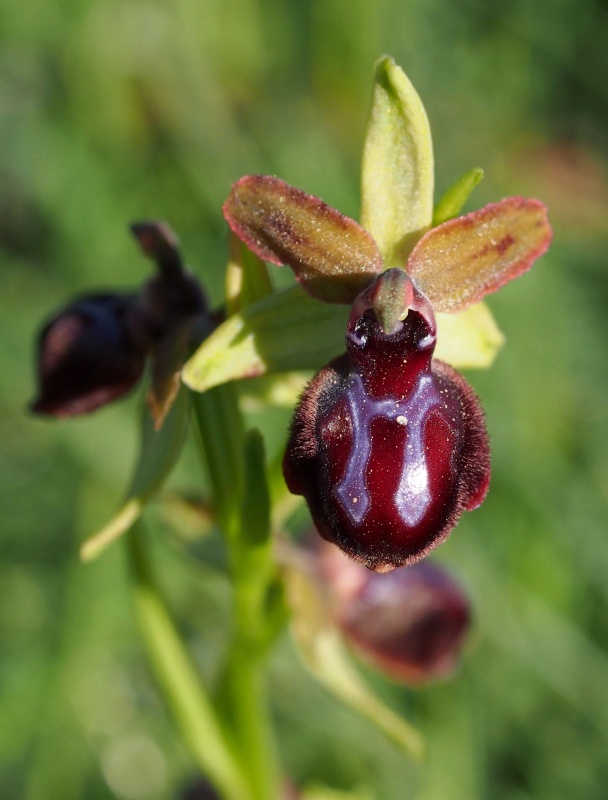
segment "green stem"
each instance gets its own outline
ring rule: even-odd
[[[228,547],[230,575],[233,591],[233,618],[231,636],[217,699],[226,726],[230,731],[246,770],[252,797],[256,800],[274,800],[278,795],[278,771],[269,716],[264,675],[269,636],[267,598],[274,571],[270,538],[270,508],[262,437],[255,431],[245,435],[235,387],[227,384],[193,396],[194,417],[200,434],[199,442],[209,476],[218,518]]]
[[[226,800],[251,800],[254,796],[249,790],[240,764],[236,757],[179,635],[169,612],[155,584],[145,549],[141,541],[139,529],[134,528],[127,537],[130,564],[134,578],[134,596],[137,614],[144,641],[159,684],[173,717],[196,764],[218,789]]]
[[[234,598],[234,618],[232,635],[224,673],[224,694],[227,700],[227,716],[239,744],[251,783],[252,796],[257,800],[274,800],[278,795],[278,768],[268,705],[265,668],[267,650],[260,641],[264,625],[261,592],[266,586],[256,585],[237,568],[233,572]]]

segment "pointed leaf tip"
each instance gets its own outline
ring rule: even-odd
[[[518,197],[510,197],[471,213],[448,221],[429,231],[417,244],[408,261],[407,272],[429,299],[436,311],[455,313],[461,311],[525,272],[548,248],[552,235],[545,205],[537,200]]]
[[[223,207],[224,216],[232,230],[258,257],[275,264],[290,266],[303,288],[316,298],[328,302],[351,303],[359,293],[383,267],[381,256],[372,237],[353,220],[343,215],[316,197],[308,194],[272,176],[254,175],[243,177],[233,185],[231,192]]]

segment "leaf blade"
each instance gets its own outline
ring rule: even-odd
[[[112,543],[128,530],[139,517],[147,501],[159,491],[176,463],[184,443],[189,420],[190,398],[187,391],[182,388],[168,414],[160,431],[155,428],[154,420],[146,406],[143,411],[140,451],[126,499],[117,513],[103,526],[83,543],[80,550],[80,557],[83,562],[93,561]]]

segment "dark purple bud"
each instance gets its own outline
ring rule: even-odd
[[[159,338],[171,331],[177,326],[184,324],[192,325],[194,320],[208,312],[207,302],[199,282],[184,265],[179,249],[177,237],[166,223],[155,221],[132,223],[131,228],[145,255],[155,261],[159,273],[144,285],[138,306],[146,325]]]
[[[393,332],[386,333],[376,317],[376,303],[385,293],[377,290],[377,281],[391,281],[386,272],[356,300],[346,331],[347,352],[326,366],[308,385],[296,410],[284,462],[285,479],[291,492],[305,496],[315,525],[323,537],[335,543],[353,559],[379,572],[416,562],[447,537],[463,511],[477,507],[486,495],[490,475],[488,438],[481,406],[469,384],[451,366],[432,358],[437,337],[433,312],[427,299],[413,285],[411,295],[400,287],[399,294],[409,305],[401,315],[390,314],[396,321]]]
[[[201,778],[190,783],[182,790],[178,796],[179,800],[221,800],[219,795],[206,779]],[[286,783],[281,792],[280,800],[298,800],[300,794],[290,783]]]
[[[320,556],[321,571],[330,589],[335,619],[347,640],[361,657],[389,678],[410,685],[419,685],[451,674],[455,668],[470,625],[470,604],[465,592],[446,570],[428,560],[384,574],[374,573],[348,559],[331,545],[323,545]]]
[[[219,795],[206,779],[202,778],[199,778],[188,784],[179,794],[179,800],[220,800]]]
[[[214,327],[208,308],[207,301],[199,282],[185,267],[179,250],[177,237],[166,223],[155,221],[133,223],[131,230],[139,242],[145,255],[157,262],[158,274],[142,286],[133,321],[136,328],[147,332],[155,341],[152,356],[152,379],[148,401],[156,427],[160,427],[174,400],[180,385],[180,373],[193,340],[205,338]]]
[[[38,345],[38,396],[31,406],[34,412],[62,418],[87,413],[129,392],[141,377],[144,366],[146,349],[143,342],[137,340],[130,323],[130,315],[136,301],[136,295],[107,293],[85,296],[75,301],[48,323],[39,336]]]

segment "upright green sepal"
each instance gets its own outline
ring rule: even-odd
[[[433,212],[434,166],[431,132],[425,109],[417,93],[405,74],[390,57],[383,57],[376,64],[372,104],[363,151],[361,224],[373,236],[384,259],[385,267],[403,267],[414,245],[431,224]]]

